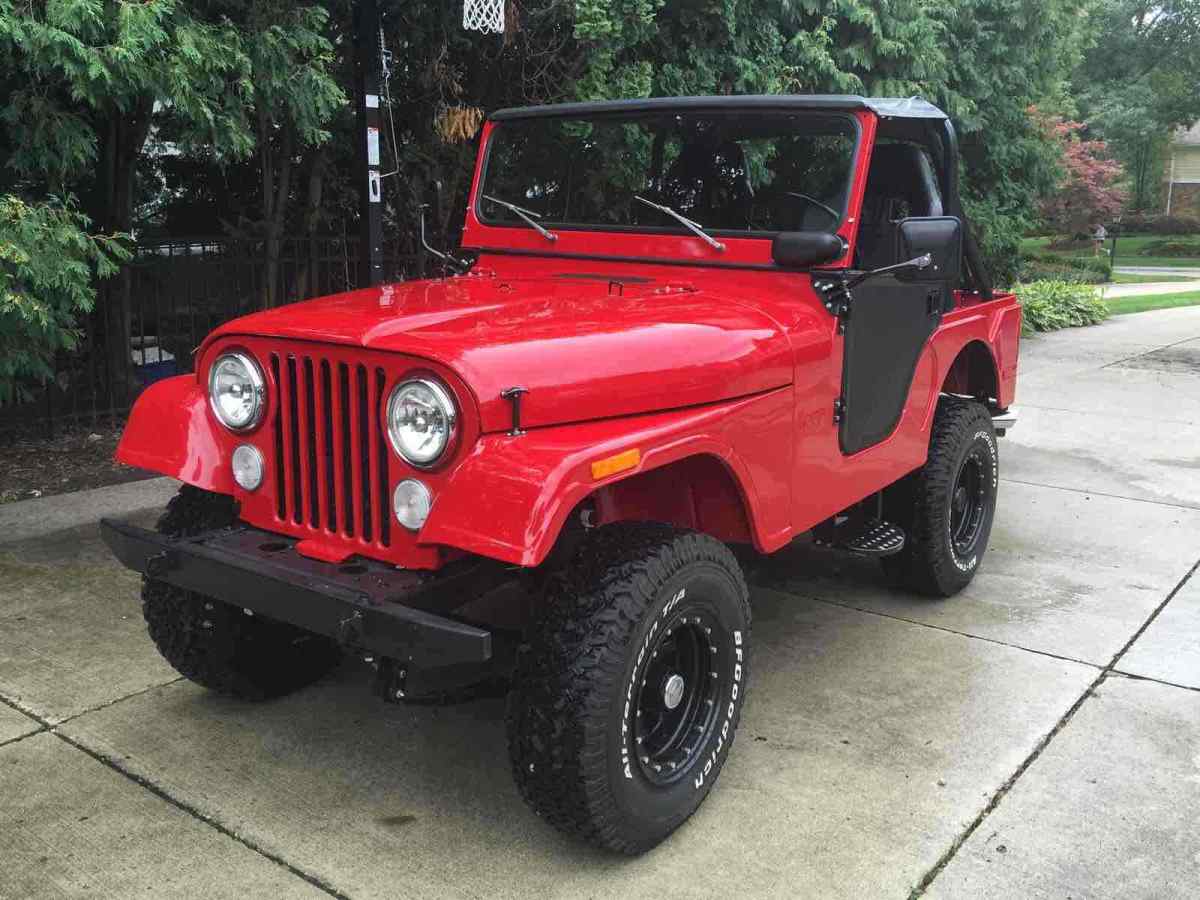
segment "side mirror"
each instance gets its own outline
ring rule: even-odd
[[[776,235],[772,243],[772,258],[780,266],[791,268],[804,268],[821,265],[835,261],[845,253],[846,244],[839,235],[824,232],[806,231],[782,232]]]
[[[897,227],[896,259],[910,259],[928,254],[931,259],[930,264],[924,267],[912,267],[895,272],[896,279],[910,282],[921,281],[945,283],[951,288],[958,287],[961,277],[963,250],[963,230],[961,221],[957,217],[942,216],[938,217],[914,217],[901,220]]]
[[[426,210],[433,204],[436,211],[441,211],[442,191],[442,184],[441,180],[433,179],[429,184],[429,190],[427,194],[428,202],[421,203],[418,210],[420,243],[426,251],[457,272],[465,272],[470,268],[469,264],[447,253],[434,248],[428,241],[426,231]]]

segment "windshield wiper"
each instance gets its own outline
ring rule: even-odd
[[[558,236],[537,222],[535,217],[541,217],[538,213],[528,210],[506,201],[487,195],[480,195],[485,199],[511,211],[519,217],[527,224],[548,240],[556,241]]]
[[[636,194],[635,199],[675,219],[717,251],[724,251],[725,245],[711,236],[697,223],[668,206],[658,204]]]

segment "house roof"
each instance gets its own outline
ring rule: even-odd
[[[488,119],[496,121],[544,117],[570,117],[614,113],[660,112],[670,111],[779,110],[855,111],[868,110],[887,118],[944,120],[948,117],[942,110],[920,98],[872,98],[850,95],[787,94],[783,95],[730,95],[687,97],[669,97],[569,103],[501,109],[492,113]]]

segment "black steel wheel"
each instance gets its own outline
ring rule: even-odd
[[[956,555],[962,558],[968,558],[974,550],[978,542],[991,499],[989,488],[990,461],[985,450],[976,442],[961,463],[950,497],[950,538]]]
[[[663,840],[699,807],[724,765],[740,716],[747,684],[750,616],[746,583],[731,551],[715,539],[663,525],[638,523],[605,526],[590,533],[563,574],[550,582],[543,615],[520,651],[508,711],[509,748],[516,785],[535,812],[560,829],[601,847],[629,854],[643,853]]]
[[[660,631],[651,650],[638,691],[633,726],[634,745],[641,773],[652,783],[664,786],[684,777],[691,769],[718,720],[720,698],[726,691],[729,672],[727,661],[729,647],[720,645],[720,624],[703,609],[689,605],[681,612],[676,612]]]
[[[901,553],[881,560],[885,570],[896,584],[932,596],[952,596],[971,582],[986,551],[996,507],[998,488],[998,449],[989,411],[981,403],[945,396],[939,403],[933,426],[928,459],[923,467],[885,491],[885,517],[906,530],[907,542]]]

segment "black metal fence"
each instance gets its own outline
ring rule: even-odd
[[[225,321],[260,309],[355,288],[359,269],[358,239],[335,236],[287,237],[280,242],[278,255],[271,266],[264,241],[201,236],[140,245],[121,274],[105,282],[94,313],[81,326],[84,338],[74,350],[57,355],[53,381],[30,387],[24,400],[0,408],[0,435],[39,430],[50,437],[61,424],[92,423],[125,415],[140,389],[161,378],[192,371],[194,350],[207,333]],[[421,275],[424,259],[389,252],[385,249],[385,278],[392,281]],[[130,304],[129,333],[112,325],[111,304],[127,290]]]

